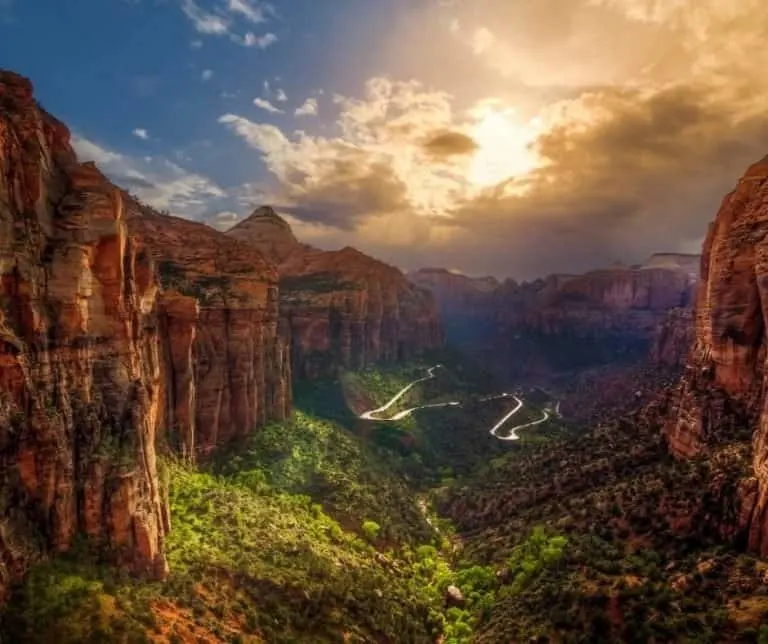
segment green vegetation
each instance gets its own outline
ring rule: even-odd
[[[343,290],[355,290],[359,288],[355,283],[342,280],[337,274],[329,272],[319,272],[311,274],[294,276],[284,276],[280,278],[279,286],[281,294],[285,292],[297,292],[306,291],[314,293],[326,293]]]
[[[505,443],[488,436],[488,429],[509,409],[510,400],[480,401],[496,389],[477,371],[441,356],[420,365],[374,370],[296,387],[296,413],[290,421],[270,424],[201,466],[164,461],[165,477],[169,480],[172,527],[167,546],[171,574],[167,582],[146,584],[121,575],[85,548],[34,568],[13,598],[0,629],[13,642],[195,642],[426,642],[496,644],[500,642],[760,642],[768,639],[768,565],[723,543],[723,534],[741,544],[734,493],[748,469],[750,444],[740,438],[717,445],[706,459],[676,462],[666,454],[655,428],[636,421],[610,422],[589,431],[548,422],[522,434],[520,442]],[[403,423],[362,422],[348,407],[379,405],[438,361],[448,367],[416,388],[408,405],[455,399],[465,401],[461,407],[424,410]],[[511,424],[538,419],[541,411],[533,404]]]

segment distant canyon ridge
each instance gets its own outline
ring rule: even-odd
[[[492,277],[473,278],[441,268],[425,268],[407,275],[412,282],[432,291],[437,298],[448,341],[481,359],[505,378],[546,378],[555,374],[613,363],[629,362],[649,358],[658,364],[681,367],[693,336],[692,306],[695,300],[701,256],[659,252],[642,264],[630,266],[619,265],[582,274],[555,274],[530,282],[519,283],[510,279],[500,282]]]

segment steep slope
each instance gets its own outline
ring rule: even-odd
[[[269,207],[258,210],[227,233],[268,254],[277,252],[280,260],[280,312],[291,337],[293,373],[296,378],[313,378],[332,374],[340,367],[358,369],[379,361],[407,360],[425,350],[442,344],[442,333],[434,300],[430,293],[411,284],[399,270],[349,247],[336,251],[323,251],[299,243],[286,223]]]
[[[92,163],[79,164],[69,142],[69,131],[35,103],[30,82],[12,73],[0,72],[0,409],[0,597],[34,560],[49,552],[67,551],[80,533],[103,545],[130,569],[162,576],[167,569],[163,546],[169,526],[167,501],[157,474],[156,451],[167,444],[189,459],[289,413],[291,397],[287,334],[278,330],[277,273],[257,250],[205,226],[156,213],[111,184]]]
[[[36,106],[29,81],[4,71],[0,76],[0,353],[0,598],[10,582],[45,550],[67,551],[79,531],[110,546],[132,569],[164,574],[163,540],[169,523],[157,476],[155,446],[161,401],[160,364],[156,310],[158,288],[149,265],[126,230],[122,195],[90,164],[79,165],[70,146],[68,129]]]
[[[277,271],[258,251],[202,224],[159,214],[128,200],[127,219],[130,230],[157,263],[162,293],[159,303],[166,428],[172,445],[184,454],[208,453],[218,445],[243,436],[269,421],[285,419],[290,410],[290,363],[287,333],[279,328]]]
[[[691,457],[741,432],[754,431],[753,478],[743,482],[740,493],[745,505],[742,521],[750,521],[750,547],[764,555],[768,554],[768,518],[765,511],[768,498],[768,419],[764,404],[766,343],[765,328],[767,295],[768,247],[765,237],[768,230],[768,161],[767,157],[749,168],[736,187],[724,200],[714,222],[710,226],[705,243],[695,320],[695,340],[688,357],[685,375],[673,397],[671,414],[665,429],[670,448],[677,457]]]

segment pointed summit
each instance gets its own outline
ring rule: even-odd
[[[251,215],[228,230],[226,234],[241,240],[256,247],[269,259],[278,263],[287,258],[300,244],[294,235],[289,224],[269,206],[262,206],[254,211]]]

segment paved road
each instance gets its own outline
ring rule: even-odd
[[[375,418],[374,416],[384,412],[418,383],[435,378],[434,370],[443,366],[439,364],[429,368],[427,376],[416,380],[405,386],[386,403],[379,408],[367,411],[358,416],[362,419],[388,422],[400,420],[420,409],[454,406],[459,406],[463,403],[456,401],[430,404],[418,406],[401,411],[388,418]],[[497,432],[505,425],[507,421],[520,411],[525,403],[517,396],[510,393],[504,393],[490,396],[479,399],[485,401],[512,397],[516,402],[516,406],[491,428],[490,433],[497,439],[506,441],[519,440],[517,430],[535,426],[547,421],[550,417],[550,412],[545,410],[541,419],[531,422],[515,426],[506,430],[506,436],[499,436]],[[558,417],[560,402],[557,401],[554,412]]]
[[[431,379],[435,378],[434,370],[442,366],[439,364],[428,369],[428,376],[418,379],[410,383],[400,390],[395,396],[382,406],[376,409],[367,411],[360,415],[360,418],[368,420],[398,420],[409,414],[402,412],[395,417],[384,419],[374,418],[374,415],[385,411],[417,384]],[[407,410],[409,413],[421,407],[416,407],[411,410]]]

